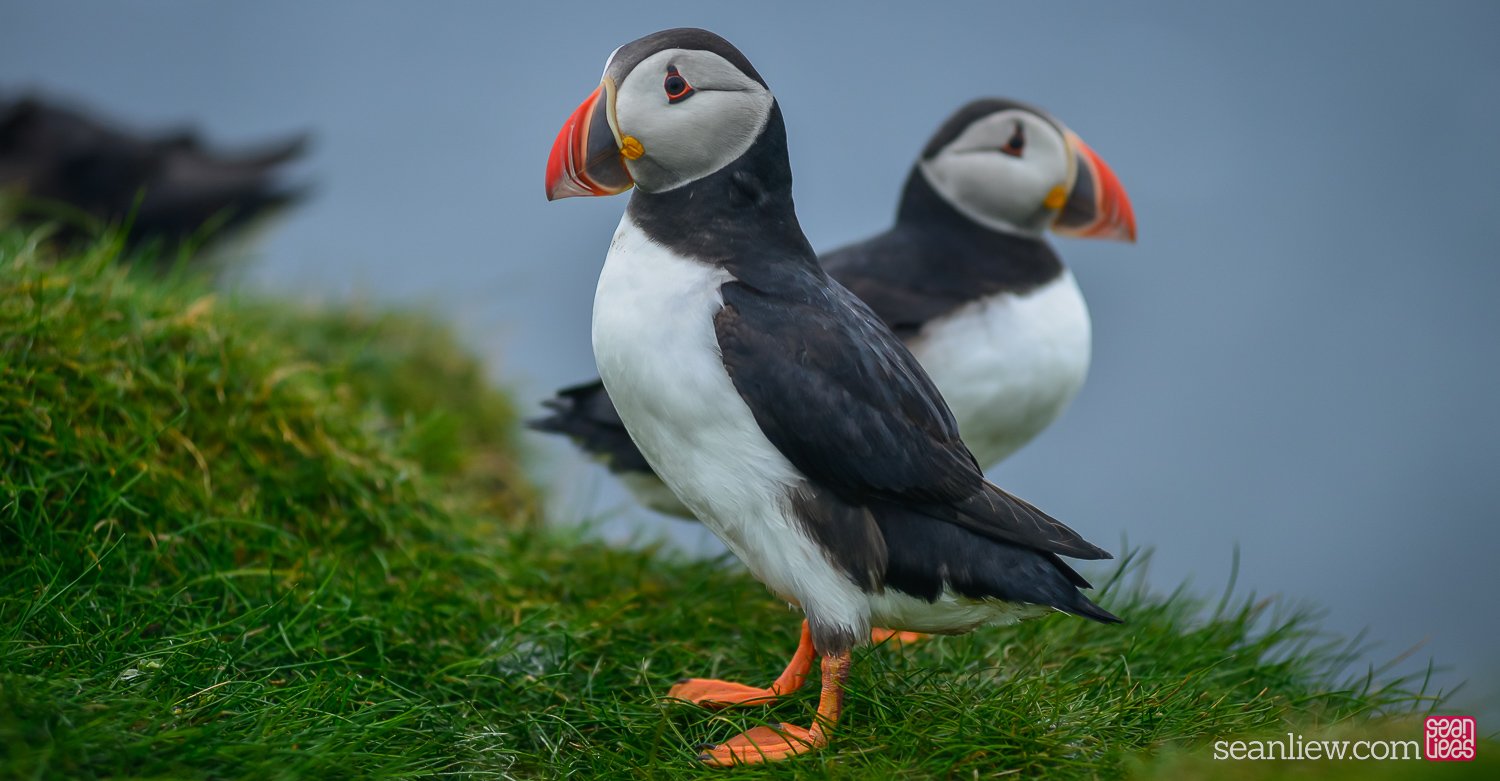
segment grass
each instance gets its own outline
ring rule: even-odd
[[[0,229],[0,750],[0,778],[697,778],[714,775],[694,764],[692,744],[720,740],[766,719],[807,723],[816,695],[807,690],[772,708],[710,713],[662,699],[670,684],[686,674],[768,681],[791,650],[798,620],[734,566],[603,546],[532,523],[534,496],[518,475],[513,411],[444,329],[417,315],[310,310],[218,296],[190,277],[155,279],[121,270],[118,240],[59,258],[33,233]],[[1296,731],[1418,735],[1410,718],[1431,706],[1418,681],[1342,680],[1339,672],[1356,649],[1320,634],[1315,614],[1245,597],[1207,604],[1186,594],[1156,595],[1141,586],[1142,556],[1107,574],[1103,603],[1130,623],[1115,628],[1060,617],[915,646],[858,651],[845,717],[830,750],[781,765],[733,771],[738,778],[1217,777],[1227,766],[1206,761],[1212,739]],[[1279,776],[1277,763],[1239,763],[1233,772]],[[1341,772],[1331,762],[1309,772]]]

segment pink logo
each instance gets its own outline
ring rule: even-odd
[[[1425,722],[1425,758],[1430,761],[1471,761],[1475,759],[1477,730],[1475,718],[1471,716],[1428,716]]]

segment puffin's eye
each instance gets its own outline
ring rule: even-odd
[[[694,89],[678,71],[675,66],[669,66],[664,82],[664,90],[670,103],[677,103],[693,95]]]
[[[1020,158],[1022,154],[1025,144],[1025,138],[1023,126],[1020,122],[1017,122],[1012,136],[1005,145],[998,150],[1005,154],[1015,157]]]

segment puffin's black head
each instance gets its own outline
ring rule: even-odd
[[[1073,132],[1042,110],[1007,99],[987,98],[971,102],[957,111],[938,129],[924,150],[917,168],[934,190],[956,210],[982,225],[1010,232],[1038,234],[1048,228],[1061,235],[1134,241],[1136,233],[1132,205],[1113,171]]]
[[[694,28],[679,28],[654,33],[618,48],[608,62],[600,85],[569,118],[556,138],[547,166],[546,188],[549,200],[572,196],[617,194],[635,185],[645,192],[664,192],[712,174],[743,155],[761,134],[773,112],[774,100],[764,81],[743,54],[717,34]]]

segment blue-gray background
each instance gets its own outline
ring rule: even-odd
[[[1060,241],[1094,312],[1096,362],[1087,388],[1058,423],[993,476],[1110,548],[1122,539],[1157,550],[1151,577],[1164,589],[1188,577],[1205,593],[1222,587],[1236,544],[1243,554],[1242,586],[1326,606],[1328,627],[1347,633],[1370,627],[1378,663],[1426,640],[1406,670],[1432,657],[1452,668],[1439,682],[1472,681],[1454,707],[1499,715],[1497,512],[1500,243],[1500,4],[1376,2],[1146,3],[739,3],[719,9],[678,2],[543,3],[102,2],[7,0],[0,12],[0,89],[42,86],[146,127],[191,120],[225,143],[310,127],[318,144],[302,175],[318,185],[318,196],[268,240],[246,283],[294,295],[421,303],[448,313],[526,403],[593,373],[588,333],[593,282],[625,199],[543,200],[542,168],[556,129],[594,84],[613,47],[663,26],[704,25],[736,41],[768,80],[786,111],[801,221],[816,247],[829,248],[883,227],[914,154],[944,115],[972,96],[1002,94],[1046,105],[1110,161],[1131,194],[1141,228],[1138,246]],[[563,449],[535,442],[564,518],[628,506],[613,483]],[[693,551],[715,550],[703,531],[626,508],[603,528],[608,535],[666,534]]]

